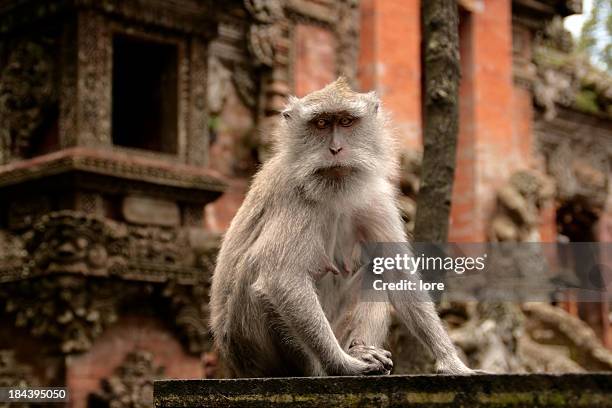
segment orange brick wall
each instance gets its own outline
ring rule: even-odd
[[[101,381],[113,375],[116,368],[122,364],[124,359],[129,352],[136,350],[150,351],[153,356],[155,366],[164,366],[164,378],[203,378],[203,366],[199,358],[187,354],[174,333],[158,320],[149,317],[139,316],[122,318],[119,322],[108,329],[98,338],[92,348],[87,353],[67,357],[66,366],[66,385],[71,392],[69,408],[84,408],[88,406],[87,399],[90,393],[98,392],[101,388]]]
[[[335,55],[336,51],[334,35],[330,30],[312,25],[304,24],[298,24],[295,28],[294,37],[295,53],[296,59],[292,64],[294,76],[294,87],[296,96],[301,97],[311,92],[319,89],[329,83],[334,81],[336,77]]]
[[[492,211],[496,191],[516,169],[522,166],[521,152],[513,136],[514,105],[513,96],[511,0],[499,0],[485,3],[484,9],[464,16],[461,38],[463,76],[460,93],[460,125],[457,184],[454,189],[449,240],[459,242],[481,242],[486,239],[486,226]]]
[[[477,226],[476,209],[476,203],[478,199],[476,195],[476,161],[474,125],[474,70],[472,52],[473,52],[472,33],[473,28],[470,13],[461,13],[459,30],[461,63],[461,80],[459,92],[460,101],[459,110],[459,116],[460,124],[457,147],[455,178],[452,197],[449,236],[450,242],[462,242],[479,241],[471,237]]]
[[[477,242],[486,239],[486,226],[492,210],[496,190],[515,170],[529,165],[532,145],[531,134],[532,109],[530,92],[513,86],[511,0],[485,2],[485,9],[472,12],[462,11],[462,20],[460,29],[462,76],[460,91],[460,128],[457,159],[457,168],[452,202],[450,240],[458,242]],[[421,132],[420,5],[418,0],[361,0],[361,47],[359,77],[363,90],[375,89],[381,95],[384,105],[391,114],[405,146],[413,148],[422,146]]]
[[[391,113],[394,125],[397,129],[404,145],[410,147],[421,146],[421,78],[420,55],[420,0],[361,0],[361,35],[359,69],[359,81],[364,91],[376,90],[381,97],[385,108]]]

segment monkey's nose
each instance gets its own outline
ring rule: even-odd
[[[329,147],[330,152],[334,155],[338,154],[342,149],[342,147]]]

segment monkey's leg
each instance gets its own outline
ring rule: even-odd
[[[348,375],[383,374],[388,370],[378,361],[366,361],[353,357],[343,350],[335,336],[319,302],[312,280],[306,275],[295,274],[293,275],[285,275],[287,279],[260,279],[253,286],[260,296],[266,298],[273,306],[276,312],[299,338],[294,340],[302,342],[320,361],[327,375]]]
[[[338,278],[330,279],[320,284],[318,294],[324,303],[326,314],[331,320],[334,331],[342,348],[352,356],[367,361],[373,359],[380,361],[385,367],[388,374],[393,366],[390,352],[382,348],[387,337],[390,320],[391,306],[386,302],[365,302],[361,299],[362,281],[362,274],[358,273],[350,278]]]
[[[390,305],[385,302],[359,302],[348,312],[344,315],[339,323],[337,331],[340,343],[345,350],[349,348],[355,341],[368,345],[378,347],[382,347],[387,338],[390,321]]]
[[[385,302],[359,302],[344,318],[339,331],[340,342],[343,347],[349,354],[362,360],[375,359],[381,362],[387,370],[387,375],[391,372],[393,365],[391,353],[382,347],[387,337],[390,323],[390,306]]]
[[[419,291],[393,291],[388,291],[389,299],[402,321],[425,346],[430,349],[436,360],[436,366],[437,372],[447,374],[465,374],[474,373],[461,360],[437,313],[428,293]],[[384,242],[405,243],[406,239],[399,212],[392,202],[388,200],[371,207],[362,217],[362,227],[368,241],[373,242]],[[417,284],[421,276],[417,273],[412,274],[393,269],[382,273],[383,280],[390,282],[398,282],[404,278]],[[406,251],[410,253],[410,249],[406,243]]]

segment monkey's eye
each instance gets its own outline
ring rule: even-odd
[[[315,126],[319,129],[324,129],[328,127],[329,126],[329,122],[328,120],[323,118],[320,118],[315,121]]]
[[[352,125],[354,121],[354,118],[352,117],[342,117],[339,122],[340,125],[344,127],[348,127]]]

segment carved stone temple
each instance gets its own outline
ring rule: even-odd
[[[0,73],[0,290],[0,351],[13,366],[8,371],[28,367],[27,384],[69,386],[73,406],[83,406],[123,364],[133,362],[142,348],[167,352],[148,364],[173,366],[164,362],[176,359],[175,366],[183,365],[187,376],[199,375],[199,355],[210,348],[206,320],[206,293],[215,239],[203,229],[203,207],[220,196],[226,186],[219,175],[205,166],[208,158],[207,65],[210,41],[218,26],[210,3],[190,1],[144,3],[136,1],[1,1],[0,6],[0,30],[2,38]],[[108,390],[97,397],[98,406],[121,396]],[[11,373],[2,380],[10,383]]]
[[[222,366],[212,349],[207,323],[208,285],[219,240],[240,205],[257,166],[269,156],[270,131],[289,94],[303,96],[344,74],[357,89],[378,91],[398,130],[404,155],[402,208],[408,229],[414,216],[422,143],[421,0],[0,0],[0,385],[68,386],[72,407],[151,407],[153,379],[222,377]],[[560,19],[581,11],[580,0],[458,0],[462,79],[457,168],[450,229],[451,242],[539,238],[553,243],[560,234],[572,241],[612,241],[612,92],[611,77],[575,59]],[[492,337],[480,336],[490,344],[504,346],[503,370],[552,371],[610,370],[612,335],[608,303],[577,304],[570,301],[561,308],[546,303],[503,314]],[[472,347],[473,334],[491,310],[451,308],[442,313],[467,361],[476,367],[489,346]],[[423,357],[422,372],[427,372],[427,355],[414,352],[415,340],[395,326],[389,339],[397,374],[416,372],[413,356]],[[523,217],[510,217],[518,207]]]
[[[245,180],[265,153],[268,141],[264,136],[291,89],[290,76],[310,77],[311,72],[290,62],[297,45],[311,49],[323,40],[330,66],[338,67],[317,81],[327,81],[342,72],[355,79],[357,35],[354,1],[340,1],[84,0],[0,0],[0,385],[68,386],[72,407],[103,406],[151,406],[153,378],[203,378],[216,363],[208,331],[207,292],[220,233],[235,210],[236,174]],[[229,188],[224,202],[217,200]]]

